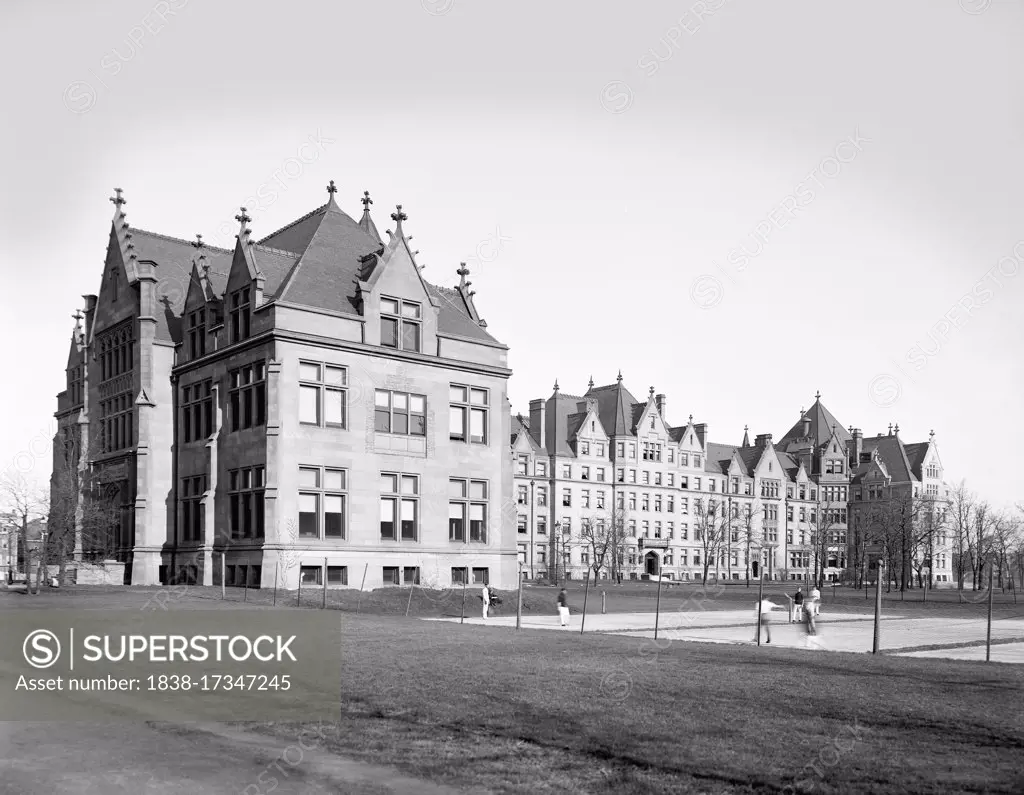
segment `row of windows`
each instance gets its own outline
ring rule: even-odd
[[[100,360],[100,381],[104,382],[121,374],[131,372],[134,366],[134,342],[132,325],[130,320],[116,328],[101,333],[98,337],[95,354]]]
[[[347,586],[349,582],[348,566],[326,564],[328,565],[300,565],[300,581],[302,585],[323,585],[326,580],[327,585]],[[421,585],[420,567],[382,566],[382,582],[386,585]],[[469,569],[465,567],[451,567],[451,584],[456,585],[468,584]],[[472,583],[481,585],[489,583],[489,569],[485,567],[473,567],[472,572]]]
[[[127,392],[100,401],[99,436],[102,453],[108,453],[130,448],[134,442],[134,401],[131,393]]]

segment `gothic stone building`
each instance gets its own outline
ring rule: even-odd
[[[370,217],[368,193],[359,223],[339,209],[332,181],[327,204],[256,242],[243,207],[233,251],[130,228],[118,189],[101,286],[77,316],[67,367],[68,388],[58,396],[59,438],[77,437],[80,463],[117,495],[123,507],[113,543],[129,583],[147,585],[174,581],[295,588],[300,583],[375,587],[391,584],[447,585],[465,580],[503,585],[516,579],[513,519],[500,509],[511,490],[507,348],[492,336],[475,306],[463,265],[458,286],[446,288],[426,282],[402,227],[406,217],[399,205],[385,244]]]
[[[771,433],[757,435],[752,445],[746,430],[739,446],[711,442],[707,423],[669,424],[666,414],[667,397],[651,389],[647,400],[637,400],[622,383],[621,372],[614,385],[595,387],[592,380],[585,395],[562,394],[557,384],[550,398],[530,401],[528,418],[518,414],[512,421],[519,559],[528,577],[547,577],[555,564],[570,577],[580,578],[593,562],[594,547],[585,537],[590,529],[620,522],[623,537],[619,569],[627,579],[655,575],[684,580],[702,578],[706,558],[712,553],[708,573],[712,579],[743,580],[763,574],[769,580],[811,580],[817,570],[825,581],[855,577],[854,560],[863,557],[848,533],[850,502],[860,499],[860,487],[851,489],[852,478],[861,478],[859,431],[843,429],[816,395],[814,403],[776,444]],[[707,544],[702,537],[709,509],[717,512],[720,543]],[[911,453],[923,462],[938,461],[930,443]],[[941,471],[923,464],[941,483]],[[609,557],[600,576],[612,574]],[[948,563],[944,557],[936,557],[936,566]]]

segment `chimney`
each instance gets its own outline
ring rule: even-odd
[[[767,446],[772,440],[772,435],[773,434],[769,433],[757,435],[755,441],[755,447],[759,448],[763,448]]]
[[[546,449],[545,418],[545,403],[544,399],[536,399],[529,402],[529,432],[534,441],[541,447]]]
[[[811,427],[812,423],[810,417],[806,415],[802,417],[802,423],[801,436],[804,438],[810,437],[811,433]]]
[[[857,428],[851,428],[851,439],[847,442],[848,450],[848,454],[850,461],[850,466],[855,467],[860,463],[860,459],[863,448],[863,435],[861,429]]]
[[[661,417],[663,421],[668,422],[665,415],[666,399],[666,394],[657,394],[656,397],[656,406]]]
[[[702,447],[706,450],[707,449],[708,423],[702,423],[694,425],[694,426],[698,439]]]
[[[96,295],[82,295],[85,302],[85,316],[84,333],[86,341],[90,338],[98,299]]]

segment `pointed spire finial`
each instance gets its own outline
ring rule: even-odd
[[[402,211],[402,205],[396,205],[396,212],[391,214],[390,218],[396,222],[396,235],[401,236],[402,234],[402,221],[407,220],[408,216]]]
[[[76,309],[76,312],[72,316],[76,321],[76,327],[80,325],[81,321],[84,317],[80,309]]]
[[[333,179],[328,182],[329,183],[326,189],[329,194],[329,198],[333,199],[334,194],[337,192],[337,188]]]
[[[465,288],[469,284],[466,280],[466,276],[468,276],[470,272],[465,262],[461,262],[459,268],[457,269],[457,273],[460,277],[460,281],[459,288]]]
[[[592,375],[589,377],[588,390],[593,390],[594,386],[594,381]]]
[[[123,205],[127,203],[122,194],[123,192],[121,188],[115,188],[115,196],[108,199],[113,203],[119,208]]]
[[[892,436],[893,427],[892,423],[889,423],[888,428],[888,435]]]
[[[693,418],[692,412],[689,416],[689,423],[692,424]]]
[[[816,400],[820,400],[821,395],[820,390],[817,390],[815,396]]]
[[[556,394],[559,392],[559,385],[556,377],[553,389]]]
[[[618,370],[617,381],[619,383],[621,383],[623,379],[621,369]]]
[[[364,197],[360,200],[364,207],[364,213],[369,213],[369,206],[373,204],[373,202],[368,191],[364,191]]]
[[[248,232],[247,225],[252,219],[247,214],[245,206],[240,207],[240,214],[235,216],[235,220],[239,221],[243,231]]]
[[[201,249],[205,247],[205,245],[202,239],[202,234],[197,233],[195,241],[190,244],[197,249]]]
[[[898,423],[897,423],[894,428],[894,432],[897,436],[899,432],[899,427]]]
[[[652,384],[649,388],[649,399],[653,399],[655,393],[655,389]]]
[[[934,438],[935,434],[935,432],[932,428],[929,433],[930,440]]]

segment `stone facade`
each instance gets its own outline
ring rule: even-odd
[[[849,533],[851,517],[864,495],[861,432],[840,427],[819,399],[776,444],[767,432],[750,441],[746,430],[739,446],[710,442],[708,424],[692,421],[674,427],[667,421],[667,398],[651,389],[647,400],[638,400],[623,386],[621,374],[614,385],[595,387],[592,380],[583,396],[562,393],[557,386],[549,398],[530,401],[529,416],[514,416],[511,441],[514,464],[518,554],[527,576],[542,578],[563,573],[578,579],[599,560],[603,540],[617,547],[618,562],[606,551],[598,576],[636,579],[655,575],[684,580],[708,579],[745,580],[763,575],[770,580],[862,582],[869,574],[865,567],[864,540],[877,534],[877,529]],[[894,485],[931,502],[919,516],[935,513],[934,532],[928,532],[935,583],[948,581],[950,560],[943,546],[949,540],[941,525],[946,490],[933,441],[907,447],[910,458]],[[881,455],[895,454],[895,445],[871,442]]]
[[[58,396],[58,438],[78,433],[78,466],[114,488],[125,507],[114,545],[131,584],[185,582],[291,588],[322,584],[365,588],[414,583],[444,587],[465,579],[505,587],[516,581],[513,517],[506,509],[511,489],[508,349],[491,336],[476,309],[464,266],[456,288],[441,288],[425,281],[401,226],[406,216],[399,206],[388,244],[381,240],[370,216],[368,194],[359,223],[338,208],[331,183],[328,204],[256,243],[243,207],[235,250],[225,250],[129,228],[119,190],[100,295],[86,297],[85,315],[78,315],[68,362],[68,389]]]

